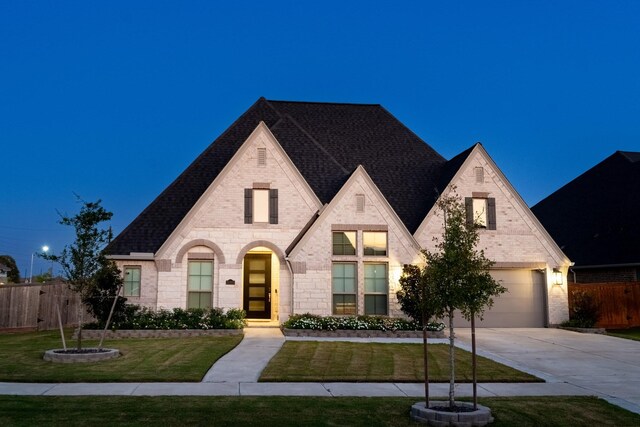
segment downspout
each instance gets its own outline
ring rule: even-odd
[[[288,256],[285,256],[285,261],[289,271],[290,275],[290,292],[291,308],[290,315],[294,315],[294,275],[290,260]]]
[[[576,272],[570,267],[573,267],[575,264],[575,262],[571,262],[569,269],[569,272],[571,272],[573,276],[573,283],[576,284],[577,282],[576,276]]]

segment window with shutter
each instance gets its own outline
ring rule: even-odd
[[[245,203],[244,221],[245,224],[260,223],[278,224],[278,189],[253,188],[251,189],[245,189],[244,196]]]
[[[269,192],[269,224],[278,224],[278,189],[270,189]]]
[[[474,224],[478,227],[490,230],[496,230],[496,211],[495,198],[469,198],[465,198],[465,207],[467,224]]]
[[[487,229],[491,230],[495,230],[497,229],[496,218],[496,207],[495,198],[488,198],[487,201]]]
[[[245,189],[244,200],[245,201],[244,206],[244,224],[251,224],[253,221],[253,189]]]

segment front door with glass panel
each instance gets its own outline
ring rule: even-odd
[[[271,254],[249,254],[245,256],[244,265],[244,309],[247,314],[247,318],[264,319],[270,319],[271,315]]]

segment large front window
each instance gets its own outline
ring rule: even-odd
[[[141,272],[141,267],[124,267],[124,288],[123,292],[125,297],[140,297]]]
[[[333,314],[338,315],[354,315],[357,313],[356,304],[356,290],[357,286],[356,275],[356,263],[333,263],[332,268],[333,309]]]
[[[188,301],[187,308],[210,308],[212,305],[213,261],[189,261],[188,274]]]
[[[386,315],[388,312],[388,283],[387,264],[377,263],[364,263],[365,315]]]
[[[356,255],[356,231],[347,231],[345,232],[333,232],[333,255]]]
[[[363,252],[365,256],[387,256],[387,232],[369,232],[365,231],[363,234]]]

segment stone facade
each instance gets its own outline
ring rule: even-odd
[[[360,168],[352,176],[329,204],[289,256],[292,260],[306,265],[306,273],[295,275],[294,304],[294,312],[324,315],[332,314],[332,262],[356,262],[357,291],[356,300],[358,314],[364,314],[364,264],[369,263],[382,263],[388,265],[389,316],[402,316],[397,303],[395,292],[399,289],[398,280],[401,274],[403,264],[416,263],[422,261],[418,246],[379,192],[364,170]],[[363,254],[363,235],[364,231],[387,231],[387,256],[367,256]],[[332,255],[332,231],[344,231],[355,231],[357,236],[356,255]],[[364,196],[365,203],[361,213],[357,208],[357,200],[358,196]]]
[[[155,308],[187,307],[189,259],[207,259],[213,262],[212,306],[224,308],[243,308],[244,257],[249,253],[271,253],[271,319],[284,321],[293,313],[332,314],[332,262],[355,262],[357,267],[357,314],[365,314],[364,268],[367,263],[381,263],[387,265],[388,283],[388,315],[403,316],[395,297],[403,264],[422,264],[421,248],[433,249],[433,237],[442,234],[442,220],[433,209],[412,236],[363,168],[356,170],[329,204],[323,206],[265,124],[260,124],[214,181],[156,254],[144,254],[143,261],[130,257],[116,257],[119,266],[136,265],[142,268],[141,296],[128,301]],[[554,268],[560,268],[566,276],[569,262],[533,216],[515,191],[480,146],[476,147],[452,182],[458,195],[466,197],[481,193],[496,200],[497,229],[481,231],[480,245],[488,256],[504,268],[534,268],[544,270],[550,278]],[[278,223],[245,223],[245,193],[246,189],[278,189]],[[567,318],[567,285],[552,286],[550,280],[547,289],[549,323],[557,323]],[[332,231],[356,231],[358,252],[353,256],[332,254]],[[383,256],[363,255],[363,232],[384,231],[387,235],[387,253]],[[266,152],[266,163],[259,162],[258,155]],[[482,181],[478,181],[478,168],[483,168]]]
[[[453,192],[462,198],[478,196],[494,198],[496,207],[496,220],[497,226],[495,230],[486,229],[480,230],[479,248],[484,249],[485,255],[496,263],[496,268],[529,269],[541,269],[546,273],[547,283],[548,323],[557,324],[568,318],[568,294],[566,280],[560,286],[552,284],[553,268],[559,268],[566,275],[569,265],[569,261],[541,226],[517,193],[481,147],[477,146],[451,182],[445,193]],[[432,236],[441,236],[443,225],[442,214],[433,208],[414,235],[421,247],[434,251],[435,243]],[[482,168],[482,179],[478,180],[477,168]]]

